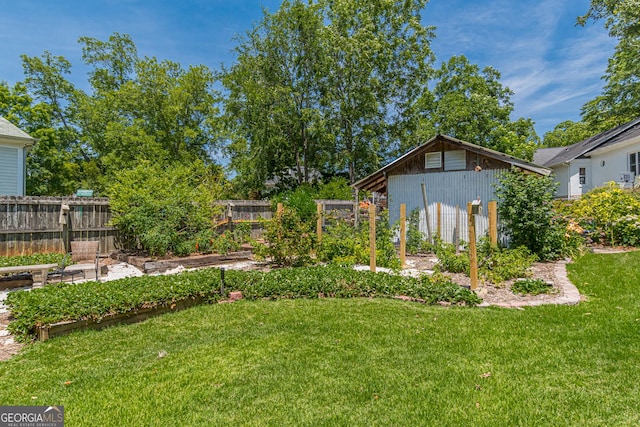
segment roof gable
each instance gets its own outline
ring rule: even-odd
[[[32,137],[14,125],[6,119],[0,115],[0,139],[4,138],[13,139],[17,139],[22,140],[27,143],[31,143],[35,142],[35,138]]]
[[[552,172],[548,168],[493,150],[473,144],[451,137],[444,135],[436,135],[425,143],[415,148],[368,176],[353,184],[352,186],[358,189],[377,192],[386,192],[386,174],[409,159],[427,152],[431,147],[440,142],[443,142],[457,146],[470,152],[476,153],[526,170],[538,174],[547,176]]]

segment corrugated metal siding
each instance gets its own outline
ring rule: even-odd
[[[394,175],[388,177],[388,204],[391,225],[399,220],[400,204],[406,204],[407,216],[414,209],[420,209],[420,229],[426,236],[427,228],[422,193],[421,184],[425,183],[429,207],[429,215],[432,232],[435,234],[437,226],[437,203],[441,202],[442,222],[441,238],[446,242],[453,243],[457,231],[461,240],[468,241],[467,212],[467,203],[480,198],[482,202],[482,213],[476,217],[476,234],[478,238],[488,233],[488,214],[487,203],[492,200],[496,200],[493,184],[497,182],[497,175],[502,170],[484,170],[480,172],[470,171],[452,171],[444,173],[435,173],[412,175]],[[459,206],[459,223],[456,225],[456,206]]]
[[[18,195],[18,173],[20,172],[18,169],[18,160],[19,152],[17,148],[9,147],[0,147],[0,195]]]

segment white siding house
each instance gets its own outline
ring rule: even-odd
[[[640,118],[577,143],[566,147],[547,148],[538,150],[534,156],[534,162],[552,169],[559,184],[555,197],[566,198],[578,198],[590,190],[612,181],[618,182],[621,187],[631,188],[640,174]]]
[[[419,209],[420,231],[427,235],[427,225],[422,190],[424,184],[428,202],[429,220],[433,232],[437,223],[437,203],[441,205],[441,239],[450,243],[456,241],[456,235],[462,240],[467,240],[467,226],[466,215],[467,203],[480,199],[483,207],[481,214],[476,216],[476,228],[478,236],[482,236],[488,228],[488,215],[487,202],[496,199],[494,186],[498,181],[498,174],[515,166],[527,172],[547,176],[551,174],[551,170],[495,151],[446,136],[438,135],[367,177],[353,184],[355,188],[386,195],[391,225],[399,219],[400,205],[405,203],[408,215],[414,209]]]
[[[0,195],[21,196],[25,196],[26,186],[26,158],[27,150],[34,144],[36,140],[4,118],[0,116]]]

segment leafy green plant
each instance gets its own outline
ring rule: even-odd
[[[27,292],[21,291],[9,294],[6,301],[12,312],[14,319],[9,326],[9,330],[22,340],[32,337],[37,326],[68,320],[90,319],[99,320],[108,315],[128,312],[141,308],[164,306],[189,298],[204,297],[208,301],[214,302],[220,300],[221,277],[218,269],[205,269],[167,276],[146,276],[129,278],[106,282],[87,282],[76,284],[59,283]],[[421,299],[428,303],[443,301],[461,305],[476,305],[481,301],[475,294],[456,285],[446,278],[423,276],[419,279],[397,275],[356,270],[334,266],[278,269],[267,273],[254,271],[227,271],[225,275],[226,290],[240,290],[247,299],[266,299],[337,297],[390,297],[402,295]]]
[[[275,215],[273,219],[267,221],[263,221],[265,231],[263,236],[267,244],[258,244],[254,245],[255,255],[263,259],[269,257],[274,263],[285,266],[300,266],[312,264],[311,252],[315,248],[316,240],[316,235],[313,231],[312,224],[303,221],[295,210],[286,206],[280,214]]]
[[[640,244],[640,228],[638,227],[640,215],[640,202],[631,191],[622,189],[613,181],[604,186],[594,189],[583,196],[580,200],[576,201],[569,206],[568,210],[573,217],[578,222],[589,238],[596,242],[634,246]]]
[[[554,290],[553,286],[541,279],[536,279],[527,278],[520,280],[516,280],[511,287],[511,292],[524,295],[532,295],[547,294],[553,292]]]
[[[420,210],[416,208],[410,212],[407,221],[406,250],[410,254],[416,254],[421,252],[425,252],[430,249],[430,245],[424,234],[419,230]]]
[[[199,161],[188,165],[177,164],[169,168],[149,162],[141,162],[134,169],[121,172],[109,189],[110,204],[113,215],[112,224],[117,227],[127,247],[133,249],[141,249],[156,257],[171,252],[180,255],[186,255],[197,250],[195,244],[207,244],[202,238],[202,233],[212,230],[212,219],[220,208],[212,204],[216,196],[222,191],[221,178],[219,171]]]
[[[37,254],[17,256],[10,256],[0,257],[0,267],[13,266],[33,265],[40,264],[54,264],[52,263],[62,264],[65,254],[55,253],[48,253],[44,254]]]
[[[465,251],[461,252],[456,251],[454,244],[447,243],[439,239],[435,239],[433,246],[433,250],[438,259],[437,269],[441,271],[447,271],[453,273],[462,273],[469,274],[470,268],[469,254]]]
[[[557,259],[569,255],[563,252],[570,248],[563,242],[566,232],[566,224],[559,221],[554,221],[553,200],[553,194],[557,185],[551,177],[546,177],[524,173],[514,168],[499,175],[495,189],[498,200],[498,212],[502,222],[504,230],[511,240],[510,245],[514,247],[525,246],[541,260],[545,261]]]
[[[526,247],[522,246],[515,248],[502,248],[496,245],[492,245],[487,237],[483,237],[478,244],[478,267],[480,276],[485,280],[497,284],[513,278],[525,277],[529,275],[529,269],[537,260],[537,256],[531,253]]]

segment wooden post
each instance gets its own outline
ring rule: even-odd
[[[437,226],[436,235],[439,239],[441,238],[442,222],[442,207],[441,202],[437,202]]]
[[[478,286],[478,269],[477,252],[476,243],[475,220],[475,216],[472,212],[472,203],[468,202],[467,206],[468,214],[468,232],[469,246],[470,268],[470,275],[471,281],[470,290],[476,290]]]
[[[490,201],[488,204],[489,233],[491,245],[497,245],[497,201]]]
[[[428,202],[426,190],[426,187],[424,183],[421,183],[423,201],[425,212],[427,230],[428,238],[430,243],[433,243],[433,238],[432,234],[431,229],[429,214]]]
[[[323,213],[323,206],[321,203],[317,203],[317,240],[318,244],[320,244],[322,239],[322,235]]]
[[[283,203],[277,203],[277,210],[276,212],[278,216],[282,214],[284,209]]]
[[[406,204],[401,204],[400,207],[400,259],[401,267],[405,267],[406,251]]]
[[[370,269],[372,272],[376,272],[376,206],[373,204],[369,204],[369,225],[370,253]]]
[[[359,215],[360,211],[359,200],[359,191],[357,188],[355,191],[354,217],[354,227],[357,228],[359,224]]]

